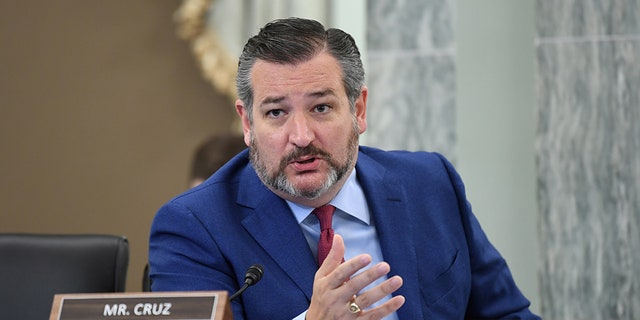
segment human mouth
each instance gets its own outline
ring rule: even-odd
[[[291,162],[290,163],[294,168],[296,171],[300,171],[300,172],[316,170],[320,164],[320,158],[316,157],[308,156],[309,157],[304,157],[295,159]]]

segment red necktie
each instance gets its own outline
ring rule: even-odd
[[[320,228],[321,230],[317,250],[318,267],[319,265],[320,267],[328,254],[331,248],[334,235],[334,232],[332,228],[332,218],[335,208],[331,205],[324,205],[313,210],[312,214],[316,215],[320,223]]]

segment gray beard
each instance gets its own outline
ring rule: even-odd
[[[278,170],[275,174],[270,175],[261,157],[254,139],[253,135],[251,136],[250,149],[250,160],[260,180],[269,188],[275,191],[284,193],[293,197],[304,198],[311,200],[317,199],[325,193],[346,175],[353,167],[358,146],[358,135],[355,130],[348,144],[349,152],[350,153],[345,164],[341,166],[330,154],[312,145],[302,148],[298,148],[282,159]],[[294,186],[285,175],[284,170],[291,160],[304,155],[322,155],[325,160],[329,163],[329,171],[324,182],[319,188],[311,189],[299,189]]]

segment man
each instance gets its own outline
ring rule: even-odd
[[[366,130],[366,105],[368,92],[359,52],[352,37],[340,30],[327,29],[315,21],[292,18],[271,22],[245,44],[238,67],[236,109],[242,121],[245,142],[250,148],[235,157],[203,184],[172,200],[160,209],[153,223],[150,241],[150,257],[153,291],[180,290],[224,290],[235,293],[243,283],[246,269],[256,263],[264,265],[264,278],[231,303],[235,319],[384,319],[538,318],[528,310],[529,303],[515,285],[505,262],[483,233],[466,200],[462,182],[450,163],[438,154],[423,152],[389,152],[358,146],[358,136]]]

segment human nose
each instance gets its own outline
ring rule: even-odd
[[[312,126],[311,121],[303,115],[296,115],[290,118],[290,127],[289,142],[299,147],[305,147],[313,141],[314,137],[314,132]]]

